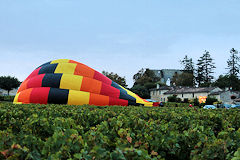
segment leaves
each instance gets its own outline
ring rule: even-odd
[[[20,83],[20,82],[17,78],[9,76],[0,76],[0,88],[3,89],[7,90],[9,95],[9,91],[10,91],[15,88],[19,87]]]
[[[102,107],[83,105],[85,106],[43,105],[22,105],[0,104],[0,159],[99,159],[180,159],[230,159],[239,157],[239,153],[240,143],[239,139],[240,135],[240,117],[239,110],[235,109],[231,110],[208,110],[198,109],[198,112],[191,109],[182,107],[174,108],[160,108],[138,107],[131,106],[127,107],[115,106]]]
[[[113,81],[122,86],[125,88],[127,87],[126,81],[125,77],[122,77],[120,76],[116,73],[110,72],[110,73],[106,71],[102,71],[103,76],[104,75]]]
[[[151,155],[156,156],[159,154],[153,150],[152,149]]]
[[[214,79],[213,74],[214,73],[213,71],[216,67],[215,68],[215,63],[213,61],[209,52],[209,51],[204,50],[206,51],[205,52],[202,57],[199,58],[198,61],[197,65],[196,74],[197,75],[196,78],[197,81],[199,86],[206,86],[204,85],[208,86],[212,81]]]
[[[129,143],[132,143],[132,138],[128,136],[127,135],[127,139]]]

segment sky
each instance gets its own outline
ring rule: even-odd
[[[74,60],[83,63],[100,72],[105,71],[116,73],[125,78],[129,88],[133,85],[133,75],[137,73],[141,68],[160,69],[183,69],[179,62],[186,55],[194,60],[194,63],[207,49],[214,60],[216,68],[214,74],[216,78],[221,74],[226,73],[227,61],[230,49],[234,48],[240,51],[240,23],[239,19],[240,15],[240,0],[143,0],[43,0],[0,0],[0,76],[8,75],[17,77],[21,82],[37,67],[44,63],[52,60],[65,58]]]

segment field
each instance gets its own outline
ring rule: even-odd
[[[127,107],[115,106],[110,107],[84,106],[48,105],[15,105],[7,103],[0,103],[0,159],[50,159],[54,160],[59,159],[97,159],[95,160],[110,159],[118,160],[131,159],[141,160],[150,159],[180,159],[184,160],[191,159],[219,159],[240,159],[240,110],[234,109],[228,110],[224,109],[212,110],[196,109],[185,107],[174,108],[144,107],[137,107],[131,106]]]

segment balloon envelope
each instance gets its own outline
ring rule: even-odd
[[[57,60],[51,61],[42,65],[37,68],[23,81],[18,90],[13,103],[27,104],[27,103],[50,104],[58,104],[81,105],[86,104],[102,106],[109,105],[120,105],[124,106],[131,105],[136,105],[153,106],[153,103],[145,100],[141,98],[137,95],[121,86],[116,83],[102,74],[87,66],[81,63],[72,60],[66,59],[61,59]]]

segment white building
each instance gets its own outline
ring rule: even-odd
[[[199,98],[199,96],[213,96],[217,98],[219,102],[220,101],[221,101],[225,103],[232,103],[233,101],[231,98],[231,96],[236,95],[234,96],[239,97],[239,93],[231,91],[225,91],[221,89],[218,87],[202,87],[198,88],[190,87],[171,87],[165,86],[163,87],[159,87],[156,89],[154,89],[150,90],[150,95],[153,100],[166,102],[167,101],[167,97],[175,95],[182,100],[186,99],[190,100],[192,99]]]
[[[162,86],[164,87],[159,87],[156,89],[151,89],[150,92],[150,96],[152,100],[160,101],[165,102],[167,101],[167,97],[169,97],[164,94],[164,93],[170,90],[172,90],[172,87],[166,86]]]
[[[8,91],[0,88],[0,95],[5,96],[9,95],[8,94]],[[17,92],[18,88],[11,90],[9,93],[10,96],[15,96]]]

